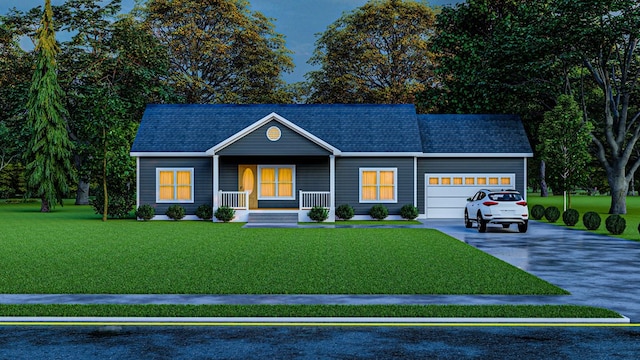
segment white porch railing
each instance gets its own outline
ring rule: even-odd
[[[219,191],[219,206],[226,206],[234,209],[243,210],[249,210],[249,195],[248,191],[241,192],[237,191]]]
[[[322,192],[314,191],[316,192],[303,191],[299,191],[299,208],[302,210],[307,210],[312,208],[315,206],[319,206],[327,208],[330,208],[331,204],[331,199],[330,192]]]

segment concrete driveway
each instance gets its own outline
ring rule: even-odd
[[[486,233],[478,233],[476,228],[467,229],[461,220],[426,220],[424,226],[437,229],[528,272],[571,292],[570,296],[522,297],[479,298],[472,302],[488,303],[507,303],[520,302],[524,303],[589,305],[606,308],[616,311],[630,318],[632,322],[640,322],[640,243],[568,228],[542,222],[530,221],[528,232],[523,234],[517,232],[517,227],[513,225],[506,231],[499,225],[489,225]]]

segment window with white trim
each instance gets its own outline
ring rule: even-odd
[[[361,203],[397,203],[397,168],[359,168],[359,199]]]
[[[295,200],[295,165],[258,165],[258,200]]]
[[[156,168],[156,203],[194,203],[194,168]]]

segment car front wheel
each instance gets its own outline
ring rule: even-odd
[[[478,230],[481,234],[482,233],[486,232],[486,228],[487,224],[483,219],[481,214],[480,211],[477,215]]]
[[[472,227],[472,223],[469,218],[468,213],[465,209],[464,217],[465,225],[466,228],[470,228]]]

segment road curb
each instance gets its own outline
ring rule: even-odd
[[[371,317],[211,317],[0,317],[0,326],[488,326],[492,325],[521,326],[611,326],[620,325],[632,326],[628,317],[617,318],[403,318],[395,317],[391,318]]]

